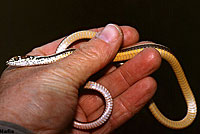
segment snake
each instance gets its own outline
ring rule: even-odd
[[[113,62],[122,63],[126,61],[131,59],[146,48],[153,48],[157,50],[160,54],[162,58],[166,60],[171,66],[174,72],[186,102],[187,108],[187,112],[184,118],[180,120],[176,121],[169,119],[162,114],[156,105],[154,101],[151,101],[148,107],[152,114],[160,123],[169,128],[174,129],[182,129],[188,127],[195,119],[197,112],[197,107],[195,99],[189,84],[187,80],[183,70],[178,60],[172,53],[169,48],[163,45],[155,43],[149,43],[145,42],[147,43],[143,43],[120,49],[113,60]],[[57,48],[56,53],[51,55],[45,56],[16,56],[7,61],[7,65],[19,67],[23,66],[25,67],[30,66],[50,64],[55,62],[66,57],[70,56],[76,49],[72,48],[68,48],[71,44],[78,40],[83,39],[91,39],[97,36],[97,32],[86,30],[82,30],[84,31],[79,31],[72,34],[64,38],[61,42]],[[100,117],[93,121],[89,122],[83,122],[75,120],[73,122],[73,126],[78,129],[82,129],[85,130],[90,129],[94,129],[106,123],[111,115],[113,107],[113,100],[111,95],[108,89],[96,82],[89,81],[85,84],[84,88],[88,89],[95,90],[103,95],[105,102],[105,106],[104,111]]]

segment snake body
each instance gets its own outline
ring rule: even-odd
[[[131,59],[145,48],[153,48],[157,50],[160,54],[162,58],[166,60],[171,66],[177,78],[178,82],[180,86],[186,102],[187,106],[187,114],[182,120],[176,121],[171,120],[165,117],[159,110],[156,105],[153,101],[150,103],[149,108],[155,118],[162,124],[167,127],[174,129],[181,129],[186,127],[190,125],[194,120],[196,116],[197,112],[197,108],[195,99],[191,89],[186,78],[182,68],[180,64],[174,55],[170,52],[169,48],[165,47],[165,46],[153,43],[145,43],[138,45],[129,47],[121,49],[117,54],[113,61],[114,62],[123,62]],[[80,31],[75,33],[74,33],[64,39],[60,44],[57,49],[55,54],[48,56],[24,56],[26,57],[18,56],[14,57],[7,61],[7,64],[13,66],[31,66],[36,65],[49,64],[55,62],[72,54],[76,49],[67,49],[69,45],[78,40],[83,39],[90,39],[96,36],[96,32],[90,31]],[[100,126],[106,122],[110,116],[112,111],[113,103],[112,97],[107,89],[101,85],[97,83],[89,81],[84,88],[95,90],[99,92],[104,96],[106,104],[105,109],[102,115],[97,120],[90,122],[84,122],[74,121],[74,127],[81,129],[92,129]]]

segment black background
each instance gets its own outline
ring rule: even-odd
[[[199,59],[199,33],[200,29],[199,24],[199,14],[200,12],[198,0],[120,0],[95,1],[87,0],[63,0],[49,1],[11,0],[1,1],[0,7],[0,73],[6,68],[5,61],[11,57],[17,55],[24,55],[32,49],[62,37],[76,31],[104,26],[108,23],[115,23],[119,25],[129,25],[134,27],[140,32],[140,41],[149,40],[168,46],[175,54],[181,63],[195,95],[198,104],[199,106],[200,91],[198,81],[199,70],[200,66]],[[153,75],[158,82],[158,89],[154,99],[159,108],[165,115],[171,119],[181,119],[186,114],[186,106],[175,77],[171,69],[167,63],[163,61],[161,68]],[[114,131],[114,133],[119,134],[125,133],[144,134],[158,133],[167,134],[177,134],[181,133],[186,134],[197,134],[200,129],[200,123],[199,114],[193,124],[187,128],[182,130],[171,130],[159,124],[153,117],[146,106],[141,112],[136,115],[121,127]]]

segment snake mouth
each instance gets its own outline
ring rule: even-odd
[[[9,65],[9,61],[6,61],[6,65]]]

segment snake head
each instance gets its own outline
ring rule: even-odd
[[[14,56],[16,57],[12,57],[10,60],[6,61],[6,64],[10,66],[27,66],[28,61],[34,58],[34,56]]]
[[[17,63],[20,58],[20,56],[14,56],[16,57],[12,57],[10,60],[6,61],[6,64],[12,66],[16,65],[14,64]]]

